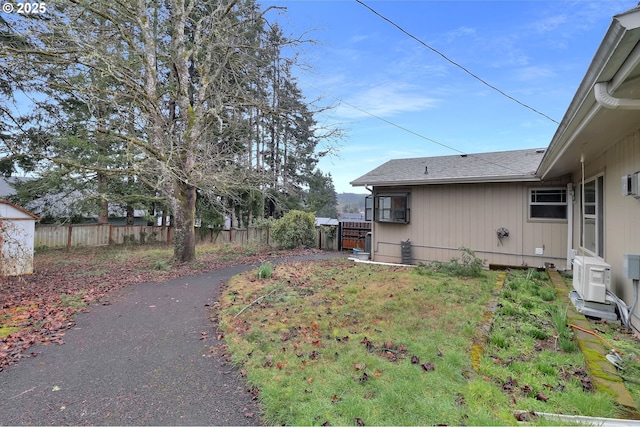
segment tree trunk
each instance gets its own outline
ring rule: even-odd
[[[107,179],[104,173],[99,172],[97,175],[98,183],[98,191],[101,198],[100,203],[100,209],[98,217],[98,224],[108,224],[108,207],[109,205],[105,195],[106,191],[106,181]]]
[[[174,257],[182,262],[187,262],[195,259],[195,230],[194,226],[197,194],[195,186],[182,182],[175,184],[175,198],[177,205],[174,209],[175,215],[174,255]]]
[[[127,205],[126,210],[126,225],[134,225],[135,221],[134,210],[133,206],[129,205]]]

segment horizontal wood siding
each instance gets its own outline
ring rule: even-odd
[[[435,185],[413,187],[410,191],[411,220],[409,224],[396,224],[374,223],[374,257],[376,261],[391,262],[400,262],[400,241],[411,239],[413,262],[446,261],[460,256],[459,247],[470,248],[488,264],[541,266],[546,262],[565,265],[567,222],[536,222],[527,220],[527,201],[529,184],[519,183],[488,184],[475,184]],[[509,229],[509,236],[500,242],[495,231],[501,227]],[[535,255],[535,247],[544,248],[544,256]]]

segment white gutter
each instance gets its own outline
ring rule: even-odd
[[[617,98],[610,95],[608,89],[609,83],[605,82],[599,82],[594,85],[594,93],[596,101],[603,107],[609,109],[621,109],[636,110],[640,109],[640,99]]]

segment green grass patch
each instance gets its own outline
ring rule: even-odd
[[[84,296],[84,292],[80,292],[73,294],[60,294],[60,305],[63,307],[71,307],[77,309],[85,307],[87,305],[83,298]]]
[[[567,325],[567,309],[558,301],[552,284],[536,271],[510,271],[498,300],[499,307],[496,311],[488,343],[482,356],[478,376],[471,383],[491,381],[500,391],[500,395],[509,399],[508,407],[521,410],[601,417],[616,417],[619,412],[611,396],[589,387],[590,380],[583,355],[578,351],[573,332]],[[478,396],[474,403],[480,406],[495,404],[496,397],[489,393]],[[510,413],[504,412],[503,424],[513,424]],[[469,387],[481,387],[469,383]]]
[[[258,255],[269,249],[255,241],[251,241],[243,244],[227,242],[211,246],[204,246],[201,248],[197,248],[196,253],[214,253],[221,260],[227,261],[245,257]]]
[[[467,383],[463,373],[469,370],[468,347],[493,289],[492,277],[481,279],[454,278],[435,272],[425,275],[418,274],[416,269],[357,265],[341,259],[314,263],[280,265],[274,268],[271,278],[255,282],[247,274],[233,279],[223,300],[222,326],[235,361],[246,369],[248,382],[259,390],[267,424],[303,425],[329,423],[333,425],[354,425],[359,418],[368,425],[383,424],[407,425],[444,423],[459,424],[465,422],[466,408],[459,404],[459,390]],[[471,299],[478,303],[466,306]]]
[[[10,335],[19,331],[20,331],[20,327],[13,327],[4,325],[0,325],[0,339],[5,338]]]
[[[361,421],[366,425],[475,425],[518,424],[513,412],[523,410],[607,417],[615,417],[617,411],[611,396],[598,391],[585,389],[582,380],[587,379],[583,356],[577,351],[568,352],[559,345],[560,334],[572,343],[572,330],[557,330],[567,313],[554,301],[547,300],[552,286],[543,273],[532,271],[510,273],[502,290],[495,291],[496,273],[484,271],[482,277],[457,277],[427,267],[409,268],[357,264],[342,260],[310,262],[274,266],[271,277],[256,281],[256,271],[232,278],[221,300],[220,324],[234,361],[259,395],[265,423],[277,425],[354,425]],[[490,300],[498,301],[492,328],[482,353],[477,374],[472,374],[470,354],[479,336],[479,325],[484,323],[486,309]],[[558,424],[538,419],[537,424]]]

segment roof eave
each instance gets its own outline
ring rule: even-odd
[[[554,172],[554,167],[587,124],[602,108],[595,99],[594,88],[597,82],[608,82],[614,79],[618,71],[627,59],[640,38],[640,8],[635,8],[624,13],[614,16],[612,22],[570,104],[535,174],[545,179]],[[567,171],[556,171],[561,174]]]
[[[522,176],[505,176],[483,177],[455,178],[430,179],[422,180],[388,181],[372,181],[360,182],[354,181],[350,183],[353,187],[364,186],[383,186],[387,187],[392,186],[407,186],[445,184],[469,184],[492,183],[525,182],[539,182],[540,180],[539,176],[529,175],[524,175]]]
[[[40,221],[41,219],[39,216],[9,201],[4,199],[0,199],[0,203],[8,205],[20,211],[34,219],[36,221]]]

